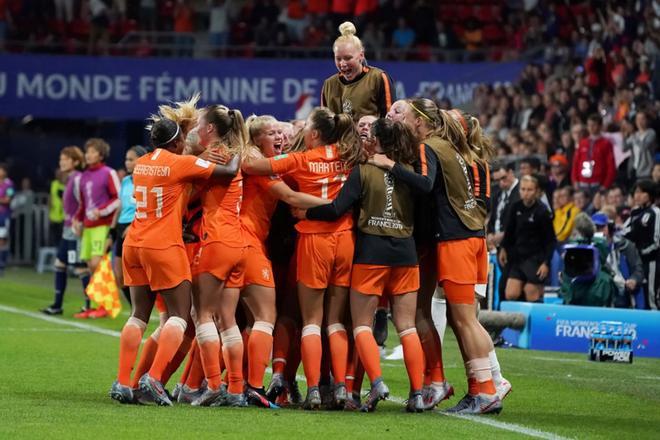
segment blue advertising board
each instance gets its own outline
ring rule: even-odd
[[[197,92],[201,93],[203,104],[220,103],[240,110],[244,113],[270,114],[281,119],[292,119],[300,107],[318,105],[323,80],[336,72],[332,59],[320,60],[209,59],[205,60],[188,59],[97,57],[38,55],[0,55],[0,116],[13,117],[31,116],[54,118],[103,118],[117,120],[139,120],[154,112],[159,104],[186,99]],[[385,62],[375,64],[389,73],[395,82],[396,97],[409,97],[418,95],[447,97],[457,106],[470,101],[475,87],[482,83],[509,83],[517,79],[525,64],[518,62],[449,64],[445,63]]]
[[[519,347],[540,350],[561,351],[587,353],[589,349],[591,332],[599,326],[602,321],[617,321],[621,322],[625,331],[631,331],[633,335],[633,352],[635,356],[646,357],[660,357],[660,313],[656,311],[559,305],[502,301],[501,306],[501,311],[524,313],[527,319],[526,325],[522,332],[515,331],[508,329],[503,332],[503,337],[508,341]]]

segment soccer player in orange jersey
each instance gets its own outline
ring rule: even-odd
[[[192,154],[199,156],[204,150],[203,148],[193,152],[185,150],[189,148],[188,135],[191,129],[196,125],[198,116],[197,103],[200,95],[196,95],[188,100],[174,103],[170,105],[159,105],[158,113],[150,116],[149,120],[154,123],[162,119],[169,119],[177,123],[186,142],[183,154]],[[133,374],[132,387],[135,389],[141,376],[150,369],[157,351],[160,334],[162,327],[168,319],[167,308],[161,295],[157,294],[155,306],[159,312],[160,320],[160,326],[154,330],[145,343],[140,353],[138,362]],[[195,330],[192,320],[189,319],[187,329],[180,347],[173,359],[164,372],[161,383],[165,385],[173,372],[177,369],[188,351],[193,339]],[[184,241],[190,262],[195,254],[196,244],[189,244],[184,229]],[[190,204],[200,203],[195,201],[192,194],[184,216],[189,218],[195,213],[191,211]],[[176,399],[179,389],[176,388],[171,395]],[[142,401],[142,396],[138,395],[138,401]],[[193,185],[189,184],[191,190]]]
[[[182,239],[182,214],[186,201],[184,194],[188,182],[198,179],[207,179],[213,176],[234,176],[238,171],[239,162],[235,159],[228,166],[214,165],[208,161],[191,156],[180,156],[184,143],[180,128],[174,121],[164,119],[155,123],[151,130],[151,141],[156,150],[138,159],[133,173],[136,199],[136,215],[124,242],[123,257],[123,267],[126,285],[130,286],[133,310],[121,333],[118,376],[110,391],[110,397],[123,403],[132,403],[135,399],[130,385],[130,376],[142,337],[154,304],[154,292],[159,292],[166,302],[169,317],[162,330],[158,348],[151,368],[139,381],[140,391],[151,396],[158,405],[173,405],[160,382],[163,372],[179,347],[186,329],[190,306],[191,274]]]
[[[261,406],[268,406],[263,387],[263,378],[273,347],[273,333],[276,315],[275,300],[275,285],[271,262],[268,258],[265,243],[270,227],[270,220],[279,200],[300,208],[315,206],[326,201],[308,194],[296,192],[276,176],[264,176],[252,175],[244,179],[244,193],[240,216],[245,240],[247,244],[246,267],[242,293],[242,298],[254,319],[254,323],[248,341],[248,373],[246,394],[249,403]],[[280,152],[282,137],[278,121],[271,116],[251,116],[247,122],[250,140],[249,148],[243,166],[247,166],[251,160],[274,156]]]
[[[231,406],[247,406],[243,388],[243,340],[235,317],[245,270],[247,246],[244,239],[239,216],[243,195],[243,178],[240,172],[227,184],[213,184],[202,190],[203,213],[201,231],[202,245],[192,269],[199,287],[193,293],[193,302],[196,313],[196,335],[208,388],[191,404],[195,406],[224,405]],[[195,130],[199,137],[200,144],[209,150],[218,151],[240,161],[247,142],[247,131],[240,111],[217,105],[212,105],[205,108],[201,113]],[[220,350],[227,370],[228,385],[226,390],[222,387],[220,361],[218,354]]]
[[[303,220],[296,225],[299,235],[297,247],[297,269],[298,295],[303,321],[301,345],[303,364],[309,392],[303,407],[307,409],[319,409],[321,404],[319,387],[322,348],[321,335],[321,325],[326,321],[330,349],[332,357],[332,370],[336,383],[334,399],[337,406],[343,407],[347,397],[345,379],[348,350],[348,341],[344,323],[354,246],[353,221],[352,214],[348,213],[334,222]],[[348,175],[360,156],[360,139],[350,117],[344,114],[335,114],[324,108],[315,108],[307,120],[303,132],[306,151],[281,155],[268,159],[254,160],[244,166],[247,173],[264,175],[277,174],[290,174],[296,182],[300,191],[327,199],[332,199],[337,195]],[[324,301],[327,305],[324,317]]]

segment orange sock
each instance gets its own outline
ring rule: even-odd
[[[423,348],[425,364],[425,381],[428,385],[431,382],[441,382],[445,381],[442,358],[441,341],[434,326],[425,321],[418,328],[419,337]]]
[[[219,389],[221,382],[221,371],[219,363],[220,339],[214,322],[207,322],[198,326],[196,330],[196,335],[199,347],[199,351],[202,368],[209,388],[215,390]]]
[[[248,377],[249,372],[248,369],[249,364],[248,361],[248,349],[247,349],[252,330],[252,327],[246,327],[241,331],[241,335],[244,349],[243,352],[243,358],[242,365],[243,367],[242,374],[244,378]]]
[[[131,387],[134,389],[139,386],[138,382],[142,375],[150,369],[156,354],[158,347],[158,341],[161,327],[158,327],[151,336],[147,339],[143,345],[135,372],[131,382]]]
[[[136,359],[143,334],[146,328],[146,323],[135,317],[130,317],[127,321],[121,332],[120,341],[119,362],[117,379],[123,386],[130,386],[131,382],[130,379],[131,371]]]
[[[302,329],[301,346],[301,356],[308,387],[319,386],[322,353],[321,330],[319,326],[315,325],[307,325]]]
[[[227,391],[232,394],[238,394],[243,392],[243,354],[244,350],[242,337],[238,326],[233,326],[221,333],[222,347],[223,355],[227,372],[228,386]]]
[[[172,375],[176,372],[186,358],[191,346],[193,339],[185,334],[183,340],[173,358],[167,366],[163,374],[162,379],[162,383],[163,385],[167,384]]]
[[[198,345],[196,342],[191,363],[191,367],[185,383],[190,389],[198,389],[200,388],[205,376],[204,374],[200,350]]]
[[[184,369],[179,380],[179,384],[185,384],[190,373],[194,360],[194,356],[196,356],[196,352],[198,349],[196,339],[192,339],[191,346],[189,350],[186,362]]]
[[[487,356],[484,358],[479,358],[468,361],[471,369],[474,373],[475,378],[478,383],[479,393],[482,393],[491,395],[496,394],[496,389],[492,377],[490,362]]]
[[[164,370],[173,358],[182,342],[187,325],[186,320],[172,315],[167,321],[163,327],[159,340],[158,349],[148,375],[161,382]]]
[[[278,373],[283,373],[285,368],[290,347],[294,340],[296,331],[295,330],[295,323],[289,318],[285,316],[277,319],[273,334],[273,355],[272,366],[273,374]]]
[[[328,338],[331,355],[331,359],[332,371],[335,383],[345,383],[346,379],[346,368],[348,357],[348,336],[345,328],[343,324],[337,323],[328,326]]]
[[[248,343],[248,384],[255,388],[263,388],[263,378],[270,359],[273,343],[273,338],[272,334],[274,326],[268,322],[260,321],[256,321],[253,326]]]
[[[378,378],[382,376],[380,361],[380,353],[374,337],[371,328],[366,326],[359,326],[354,329],[355,342],[359,355],[360,359],[369,378],[373,382]]]
[[[423,382],[424,358],[422,347],[419,337],[415,328],[410,328],[399,333],[400,340],[403,346],[404,360],[409,377],[410,385],[412,391],[418,391],[422,389]]]

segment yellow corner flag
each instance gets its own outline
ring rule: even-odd
[[[121,302],[119,298],[119,292],[111,265],[110,253],[107,253],[102,259],[93,275],[92,276],[85,292],[88,297],[99,305],[105,308],[113,319],[121,312]]]

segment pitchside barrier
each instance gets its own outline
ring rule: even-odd
[[[507,328],[501,333],[504,339],[515,346],[528,349],[588,353],[590,346],[590,339],[593,331],[598,329],[602,321],[616,321],[622,323],[623,331],[632,333],[633,337],[632,349],[635,357],[660,357],[660,313],[656,311],[595,307],[502,301],[499,309],[504,312],[523,314],[526,318],[524,327],[518,330]]]
[[[40,249],[49,243],[48,194],[44,193],[37,193],[30,197],[25,198],[25,203],[15,208],[12,212],[10,227],[10,264],[19,265],[33,264],[36,260]]]

